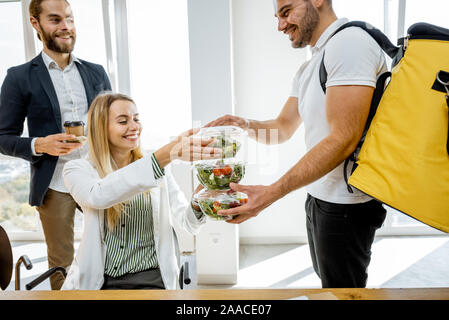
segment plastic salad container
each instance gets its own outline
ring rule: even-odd
[[[193,165],[194,166],[198,180],[206,188],[212,190],[228,190],[230,182],[237,183],[245,176],[245,162],[243,161],[232,159],[223,159],[221,160],[201,161]]]
[[[235,157],[237,153],[240,149],[242,141],[242,136],[246,134],[244,130],[238,127],[234,126],[219,126],[215,127],[209,127],[203,128],[195,135],[207,139],[212,138],[216,141],[209,146],[213,147],[217,147],[222,149],[222,158],[231,158]]]
[[[211,219],[217,221],[228,220],[232,219],[232,216],[222,216],[218,214],[219,211],[236,207],[238,207],[246,203],[248,199],[246,194],[239,192],[220,191],[203,189],[197,194],[193,198],[195,202],[197,202],[202,212],[206,215]]]

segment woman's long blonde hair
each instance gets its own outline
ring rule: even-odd
[[[110,151],[108,135],[109,115],[109,110],[113,102],[121,100],[130,102],[135,104],[133,100],[127,95],[116,93],[106,92],[97,96],[92,103],[89,109],[88,116],[88,131],[89,153],[90,160],[95,167],[100,177],[103,178],[118,169],[113,159]],[[123,203],[120,203],[105,210],[108,228],[111,232],[119,221],[123,208]],[[140,145],[137,148],[131,151],[131,163],[143,157]]]

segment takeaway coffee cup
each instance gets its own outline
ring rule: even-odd
[[[71,134],[76,136],[79,137],[84,136],[84,125],[83,121],[67,121],[64,123],[64,127],[67,134]],[[79,140],[67,140],[67,142],[79,142]]]

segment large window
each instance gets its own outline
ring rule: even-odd
[[[131,94],[136,103],[143,122],[142,143],[145,148],[159,148],[164,143],[169,142],[169,138],[178,134],[190,128],[192,120],[191,113],[189,46],[188,27],[187,1],[182,0],[163,2],[164,1],[127,0],[130,77]]]
[[[0,223],[14,238],[43,238],[42,229],[37,211],[28,204],[29,190],[29,163],[21,159],[0,155]],[[103,65],[106,70],[106,53],[102,14],[102,0],[70,0],[75,19],[75,24],[77,31],[77,42],[75,46],[74,55],[85,60]],[[7,69],[26,62],[25,53],[23,22],[28,23],[28,17],[23,17],[22,1],[13,2],[0,2],[0,83],[3,83]],[[78,237],[82,230],[83,224],[82,214],[78,211],[75,217],[75,230]],[[37,53],[40,53],[43,47],[41,42],[37,38],[33,29],[33,44]],[[25,123],[23,136],[28,136]]]
[[[190,73],[189,35],[187,0],[162,1],[134,0],[127,0],[127,33],[129,60],[129,91],[137,106],[143,127],[141,142],[143,149],[150,150],[158,149],[169,142],[171,138],[190,128],[192,124]],[[178,163],[172,166],[172,171],[176,180],[186,197],[190,197],[192,190],[191,166],[184,163]],[[194,251],[193,236],[174,224],[180,243],[180,251]]]
[[[107,2],[100,0],[71,0],[70,3],[74,14],[77,37],[74,54],[79,58],[102,65],[111,76],[120,63],[122,79],[132,78],[127,85],[130,89],[130,93],[137,104],[144,127],[142,142],[145,149],[157,148],[168,142],[170,138],[191,127],[191,109],[187,1],[178,0],[168,3],[140,0],[111,0]],[[13,231],[13,238],[42,238],[40,222],[35,208],[28,205],[29,189],[29,164],[25,161],[15,158],[0,155],[0,222],[8,232]],[[26,62],[23,26],[29,24],[28,17],[22,17],[22,1],[0,2],[0,80],[2,83],[8,68]],[[33,36],[29,44],[38,55],[43,47],[32,29]],[[129,68],[119,61],[118,52],[129,48]],[[75,231],[82,232],[82,215],[78,213],[75,220]],[[117,19],[123,12],[116,8],[127,8],[128,21]],[[129,39],[126,44],[119,42],[125,39],[115,36],[124,30],[128,31],[125,38]],[[105,32],[104,21],[110,22],[111,28]],[[170,12],[170,23],[167,24],[167,18],[165,12]],[[115,65],[106,65],[111,56]],[[189,183],[180,183],[189,188]],[[122,92],[120,84],[118,90]]]
[[[0,83],[3,83],[4,77],[5,79],[7,69],[11,66],[17,65],[25,62],[25,54],[22,18],[21,2],[9,2],[1,3],[0,1]]]
[[[413,24],[417,22],[425,22],[436,25],[446,28],[449,28],[449,21],[446,14],[449,9],[449,1],[445,0],[429,0],[425,2],[414,0],[416,1],[406,1],[405,27],[405,31]]]
[[[11,231],[25,230],[28,231],[36,230],[37,226],[36,221],[36,214],[35,209],[28,205],[29,183],[29,167],[28,162],[20,159],[5,156],[0,154],[0,222],[5,229]],[[2,83],[6,75],[8,68],[25,62],[25,53],[24,36],[22,20],[22,9],[20,1],[14,2],[0,2],[0,83]],[[27,131],[23,133],[27,136]]]
[[[368,22],[377,28],[383,30],[384,28],[384,1],[378,0],[333,0],[333,7],[336,14],[339,18],[348,18],[350,21],[355,20],[364,21]]]
[[[73,53],[78,57],[94,63],[101,64],[107,71],[107,66],[105,40],[103,21],[102,0],[91,0],[87,1],[83,0],[71,0],[70,2],[74,16],[77,30],[77,42]]]

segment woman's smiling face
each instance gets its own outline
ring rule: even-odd
[[[110,148],[112,152],[130,152],[139,146],[140,135],[142,130],[142,127],[139,120],[139,115],[136,107],[132,102],[123,100],[118,100],[113,102],[109,110],[108,137]]]

